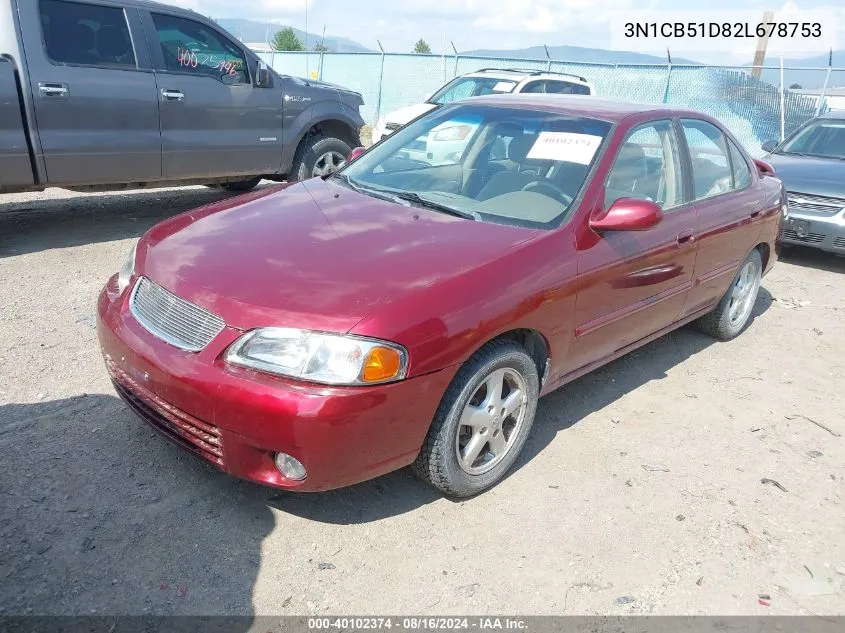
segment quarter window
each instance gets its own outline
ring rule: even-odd
[[[742,189],[748,186],[751,181],[751,173],[743,154],[733,142],[729,140],[729,148],[731,156],[733,178],[735,189]]]
[[[633,198],[650,200],[658,204],[664,211],[683,204],[683,188],[677,141],[672,123],[668,121],[659,121],[643,125],[631,131],[619,151],[606,183],[605,208],[609,208],[619,198]]]
[[[136,68],[136,60],[129,29],[123,9],[61,0],[41,0],[40,11],[44,40],[48,57],[54,62],[62,64],[100,66],[123,68]]]
[[[187,73],[210,77],[227,84],[249,84],[249,77],[246,67],[246,60],[242,50],[217,32],[203,24],[192,20],[161,14],[152,14],[153,20],[167,70]]]
[[[691,119],[686,119],[681,121],[683,131],[689,148],[692,165],[692,172],[694,184],[694,196],[696,200],[712,197],[729,191],[734,188],[733,179],[728,153],[727,139],[719,129],[706,121]]]

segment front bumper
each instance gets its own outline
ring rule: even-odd
[[[789,244],[798,244],[813,247],[832,253],[845,254],[845,209],[835,215],[824,217],[814,214],[797,212],[790,208],[788,218],[784,224],[784,229],[782,235],[782,242]],[[790,226],[790,220],[799,220],[807,222],[806,231],[799,232]]]
[[[128,309],[128,291],[115,297],[111,281],[98,297],[97,333],[109,373],[119,395],[139,416],[177,444],[231,475],[268,485],[304,491],[328,490],[363,481],[405,466],[415,459],[441,398],[456,369],[449,369],[387,385],[343,388],[308,384],[229,366],[220,359],[223,352],[243,333],[227,326],[206,348],[196,353],[180,350],[154,337],[135,320]],[[305,465],[308,475],[303,481],[288,480],[274,467],[275,452],[287,452]]]

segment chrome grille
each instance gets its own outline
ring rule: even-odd
[[[813,195],[790,191],[788,194],[788,202],[790,211],[802,211],[830,215],[834,215],[845,209],[845,198],[838,198]]]
[[[201,308],[178,297],[143,276],[137,284],[130,298],[130,310],[138,322],[153,335],[178,348],[194,352],[203,349],[225,326],[224,321],[219,317]]]
[[[809,233],[805,236],[801,237],[793,230],[784,230],[784,237],[790,240],[811,243],[817,243],[822,242],[825,238],[825,234],[813,233]]]

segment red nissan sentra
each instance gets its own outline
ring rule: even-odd
[[[396,132],[332,175],[244,195],[173,217],[148,230],[99,297],[98,336],[116,391],[137,414],[176,443],[232,475],[281,488],[315,492],[356,483],[410,464],[418,476],[449,495],[468,496],[492,487],[512,466],[530,433],[539,396],[692,320],[720,341],[736,337],[748,324],[762,278],[776,261],[786,202],[783,187],[767,164],[752,160],[721,124],[698,112],[557,95],[477,97],[437,109]],[[453,151],[432,161],[425,148],[429,138],[449,142]]]

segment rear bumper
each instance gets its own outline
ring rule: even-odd
[[[226,327],[206,348],[197,353],[184,352],[152,336],[134,318],[126,307],[126,292],[118,298],[110,294],[107,285],[98,301],[97,332],[109,374],[120,397],[141,417],[176,444],[234,476],[272,486],[310,492],[341,487],[376,477],[411,463],[415,459],[442,396],[456,369],[449,369],[391,384],[372,387],[340,388],[306,384],[227,366],[220,356],[241,332]],[[287,452],[305,465],[308,475],[303,481],[288,480],[274,467],[275,452]]]
[[[791,211],[788,219],[805,220],[808,224],[806,235],[800,235],[785,223],[782,235],[782,241],[787,244],[798,244],[808,246],[835,253],[845,254],[845,210],[831,217],[821,217],[817,215]]]

